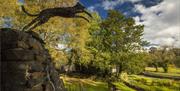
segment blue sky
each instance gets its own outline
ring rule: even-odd
[[[170,46],[179,47],[180,49],[180,9],[180,0],[80,0],[81,3],[87,7],[89,11],[94,12],[98,12],[100,16],[104,19],[107,17],[107,11],[111,9],[113,9],[117,10],[121,12],[128,17],[133,17],[136,22],[136,24],[142,24],[146,27],[144,27],[144,32],[143,39],[148,41],[156,45],[165,46],[163,45]],[[22,2],[25,0],[19,0],[18,1]]]
[[[89,9],[94,10],[95,10],[99,13],[102,18],[106,18],[107,16],[107,10],[109,9],[113,9],[118,10],[126,14],[128,15],[126,16],[133,16],[142,15],[138,12],[134,12],[133,10],[136,4],[141,4],[147,7],[150,7],[158,4],[163,1],[161,0],[80,0],[81,3],[87,7],[89,7]],[[93,9],[90,8],[93,7]]]
[[[136,23],[137,24],[141,24],[145,25],[144,31],[144,35],[143,37],[144,39],[149,41],[153,44],[158,44],[156,45],[165,46],[163,45],[169,46],[180,47],[180,11],[177,9],[180,9],[180,0],[80,0],[80,2],[84,5],[92,12],[98,12],[99,14],[103,19],[107,17],[107,10],[113,9],[117,10],[121,12],[125,15],[129,17],[133,17],[135,19]]]

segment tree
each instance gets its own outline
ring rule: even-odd
[[[94,61],[97,65],[98,62],[102,63],[99,66],[109,71],[108,69],[114,65],[118,66],[118,70],[117,74],[118,76],[121,72],[126,71],[135,70],[133,69],[125,70],[129,67],[133,65],[139,61],[139,64],[141,59],[137,57],[138,60],[135,61],[133,57],[136,57],[133,55],[137,55],[133,52],[139,47],[142,42],[141,36],[142,36],[143,29],[143,25],[136,25],[134,20],[131,18],[125,16],[121,13],[117,11],[111,10],[110,12],[109,10],[108,16],[106,19],[99,23],[99,27],[97,22],[96,24],[97,26],[91,28],[90,31],[91,29],[90,33],[92,37],[92,41],[90,42],[88,46],[94,51],[93,53],[95,56]],[[135,73],[135,71],[130,71],[133,73]],[[104,55],[105,54],[104,58],[102,55]],[[135,66],[138,67],[142,67],[140,66]],[[132,61],[131,59],[132,57]]]
[[[166,47],[162,47],[162,49],[151,48],[150,55],[151,53],[152,60],[151,58],[152,62],[152,65],[154,65],[156,69],[156,71],[158,71],[158,67],[162,67],[164,70],[164,72],[168,72],[168,68],[169,64],[173,64],[174,59],[175,55],[170,49],[171,48]]]
[[[161,52],[161,56],[162,54],[161,58],[161,62],[160,67],[161,65],[164,70],[164,72],[168,72],[168,68],[169,64],[173,64],[173,63],[175,56],[173,52],[171,51],[170,50],[168,47],[163,47],[162,51]]]
[[[177,67],[180,67],[180,60],[179,62],[180,58],[180,48],[173,48],[169,51],[172,51],[175,55],[175,59],[173,64]]]
[[[73,49],[81,51],[81,50],[85,50],[84,48],[85,44],[85,40],[88,40],[88,26],[89,26],[87,22],[80,19],[70,19],[59,17],[53,17],[46,23],[41,26],[38,27],[33,30],[34,32],[38,33],[45,42],[46,44],[46,49],[47,47],[49,51],[57,66],[57,67],[61,65],[58,64],[62,63],[64,64],[68,63],[68,58],[70,53],[67,53],[67,51],[58,47],[59,44],[63,45],[69,49]],[[41,10],[49,8],[58,7],[68,7],[72,6],[76,4],[77,0],[25,0],[22,2],[23,0],[1,0],[0,3],[0,13],[1,11],[0,18],[1,18],[0,23],[3,28],[3,19],[7,17],[9,18],[10,17],[12,21],[10,23],[12,24],[12,28],[16,28],[14,29],[20,30],[34,18],[34,17],[27,16],[21,9],[20,6],[21,5],[23,4],[27,10],[28,11],[34,14],[36,14],[40,12]]]
[[[151,59],[150,64],[155,67],[156,71],[157,72],[158,72],[158,68],[160,63],[160,58],[161,60],[160,55],[161,55],[158,50],[157,48],[153,47],[150,48],[150,52],[149,52],[151,57],[150,61]]]

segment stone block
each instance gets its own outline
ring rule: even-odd
[[[36,61],[45,61],[46,59],[45,55],[36,55],[36,59],[35,57]]]
[[[16,61],[26,61],[35,60],[35,58],[34,51],[28,50],[24,50],[10,49],[12,50],[8,50],[4,52],[4,55],[6,60],[13,61],[13,60]]]
[[[24,41],[17,41],[17,45],[19,48],[28,49],[29,49],[28,43],[27,45]]]
[[[36,40],[31,38],[31,39],[28,40],[28,43],[31,49],[39,50],[43,50],[42,45]]]

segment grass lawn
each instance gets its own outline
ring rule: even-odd
[[[146,91],[180,91],[180,81],[177,81],[168,79],[164,79],[154,78],[142,76],[134,75],[130,75],[129,78],[129,83],[137,86],[142,88]]]
[[[67,89],[67,91],[109,91],[108,86],[109,85],[105,82],[101,81],[94,81],[90,79],[83,79],[71,77],[64,76],[60,78],[64,79],[63,80],[65,84],[65,86]],[[116,85],[117,88],[122,91],[135,91],[135,90],[130,88],[121,82],[115,82],[112,84]]]
[[[176,76],[176,77],[180,77],[180,68],[174,68],[170,67],[169,70],[169,72],[168,73],[164,73],[163,69],[161,68],[157,68],[160,70],[157,72],[155,72],[155,68],[151,67],[146,67],[146,72],[147,70],[149,74],[150,73],[156,75],[167,77]]]
[[[62,78],[65,84],[65,86],[67,89],[67,91],[109,91],[108,88],[108,87],[107,83],[100,81],[95,81],[88,79],[73,78],[71,77],[63,76]]]
[[[176,81],[168,79],[163,79],[147,77],[143,76],[135,75],[129,75],[129,79],[128,82],[133,85],[137,85],[135,86],[142,88],[146,91],[180,91],[180,81]],[[109,91],[107,83],[102,81],[94,81],[90,79],[83,79],[71,77],[63,76],[62,79],[64,80],[65,86],[67,89],[67,91]],[[113,84],[121,91],[137,91],[131,88],[130,88],[123,83],[121,82],[114,82]]]
[[[180,74],[180,68],[170,67],[169,68],[168,73],[179,74]],[[146,67],[145,70],[151,72],[155,72],[157,70],[155,68],[151,67]],[[159,67],[158,70],[159,73],[164,73],[164,71],[162,67]]]
[[[131,88],[130,88],[123,83],[121,82],[115,82],[112,84],[116,85],[117,88],[121,90],[119,91],[137,91],[135,90]]]
[[[158,75],[164,77],[180,77],[180,74],[169,73],[165,73],[153,72],[147,72],[153,75]]]
[[[140,88],[144,89],[146,91],[180,91],[180,81],[178,80],[164,79],[160,78],[156,78],[148,77],[140,75],[129,75],[128,78],[128,83],[129,83]],[[79,76],[75,77],[61,76],[65,84],[65,86],[67,89],[67,91],[109,91],[108,86],[109,85],[105,82],[96,80],[95,81],[90,79],[85,78],[83,79]],[[155,68],[147,67],[146,70],[147,71],[152,74],[160,75],[161,76],[180,76],[180,68],[171,68],[169,69],[169,73],[164,73],[162,68],[159,68],[159,72],[155,72]],[[114,82],[113,84],[121,91],[137,91],[127,86],[122,82]]]

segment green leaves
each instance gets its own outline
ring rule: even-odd
[[[169,64],[173,64],[173,62],[175,59],[175,55],[173,51],[172,50],[172,49],[167,48],[169,47],[164,47],[161,49],[155,49],[150,51],[151,55],[151,64],[156,65],[158,68],[158,66],[163,67],[164,71],[167,72],[168,70],[168,66]]]
[[[94,61],[97,67],[103,68],[104,69],[108,69],[114,65],[119,66],[120,70],[119,72],[126,71],[129,73],[138,73],[142,71],[145,65],[143,57],[144,54],[136,53],[134,53],[134,50],[141,46],[142,45],[140,45],[142,41],[141,39],[144,26],[140,25],[136,25],[134,20],[125,16],[119,12],[117,11],[112,10],[110,11],[109,11],[107,19],[103,20],[102,22],[98,24],[98,22],[94,23],[94,25],[100,26],[98,27],[91,26],[90,30],[92,30],[90,32],[92,40],[88,43],[88,45],[92,52],[95,56],[95,60]]]
[[[108,75],[111,71],[111,67],[115,66],[119,66],[119,74],[123,71],[128,71],[128,73],[139,73],[144,66],[144,54],[139,53],[135,53],[135,49],[136,50],[143,45],[148,44],[142,41],[143,30],[144,26],[142,25],[137,25],[133,19],[134,18],[127,17],[118,11],[110,10],[106,19],[102,20],[98,14],[96,13],[93,14],[93,18],[90,23],[88,23],[81,19],[70,19],[58,17],[53,17],[46,23],[41,26],[37,27],[34,31],[40,34],[46,43],[46,47],[49,51],[57,67],[60,67],[63,63],[63,65],[68,64],[75,64],[78,68],[84,72],[94,72],[95,74],[99,74]],[[24,14],[19,7],[16,0],[4,0],[0,2],[0,4],[3,9],[0,9],[1,17],[8,16],[13,17],[14,28],[21,29],[25,25],[29,23],[34,17],[30,17]],[[71,0],[57,0],[57,3],[51,0],[25,0],[25,6],[29,12],[33,13],[37,13],[44,9],[55,7],[57,4],[61,4],[65,3],[66,6],[73,5],[75,1]],[[58,45],[62,45],[65,47],[64,49],[58,48]],[[60,7],[61,5],[57,6]]]

